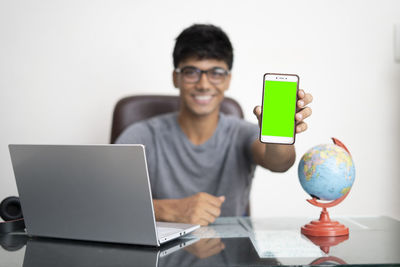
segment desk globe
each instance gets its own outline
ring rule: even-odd
[[[298,170],[298,174],[300,182],[303,188],[312,198],[306,201],[316,206],[323,208],[319,220],[313,221],[301,228],[301,232],[306,235],[315,236],[335,236],[348,235],[350,229],[336,221],[331,221],[326,208],[335,206],[344,200],[350,191],[355,179],[355,170],[351,155],[347,148],[337,138],[332,138],[334,144],[329,144],[319,145],[312,148],[304,154],[299,163]],[[317,200],[332,201],[330,202],[318,202]]]

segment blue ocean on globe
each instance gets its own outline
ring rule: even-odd
[[[306,192],[313,197],[323,200],[335,200],[346,194],[351,188],[355,179],[355,168],[351,156],[342,148],[333,144],[325,144],[323,145],[319,145],[312,148],[304,154],[299,163],[298,170],[298,174],[301,185]]]

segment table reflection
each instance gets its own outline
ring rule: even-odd
[[[220,238],[205,238],[192,245],[191,245],[184,249],[201,260],[220,253],[225,247],[224,243],[222,242]]]
[[[349,239],[349,235],[335,236],[315,236],[303,235],[311,241],[316,245],[320,247],[320,248],[324,253],[329,254],[330,250],[330,248],[335,246]]]
[[[17,251],[24,247],[28,239],[28,236],[23,232],[19,233],[21,234],[8,234],[0,235],[0,246],[6,251],[10,252]]]
[[[16,251],[20,249],[26,244],[23,266],[26,267],[41,266],[45,267],[50,266],[136,266],[164,266],[168,267],[177,266],[242,266],[281,265],[282,263],[274,258],[260,258],[250,238],[205,238],[179,239],[168,243],[158,248],[143,246],[127,245],[95,242],[77,241],[60,239],[44,238],[29,238],[23,234],[11,235],[0,236],[0,245],[9,252]]]
[[[56,266],[151,266],[229,266],[280,265],[276,259],[260,259],[251,242],[248,238],[230,238],[180,239],[166,244],[159,248],[91,242],[44,238],[28,238],[22,235],[8,235],[0,238],[4,245],[6,238],[9,245],[6,249],[11,252],[17,248],[21,248],[26,241],[25,253],[22,266],[26,267],[41,266],[45,267]]]
[[[351,232],[350,236],[334,237],[309,237],[300,234],[299,225],[303,225],[307,218],[300,218],[296,220],[292,218],[245,219],[241,218],[238,224],[232,218],[212,225],[194,233],[163,245],[160,248],[141,246],[44,238],[28,238],[25,233],[14,233],[6,235],[0,235],[0,266],[45,266],[162,266],[188,266],[192,267],[203,266],[242,266],[311,265],[360,264],[375,264],[379,266],[386,264],[400,266],[400,222],[384,217],[377,218],[367,218],[347,219]],[[243,225],[242,233],[236,232]]]

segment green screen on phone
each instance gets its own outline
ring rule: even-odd
[[[297,82],[276,81],[270,81],[266,80],[264,86],[263,114],[262,117],[262,129],[261,131],[262,135],[270,136],[293,137],[294,135],[294,120],[296,105]]]

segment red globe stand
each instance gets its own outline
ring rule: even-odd
[[[305,235],[312,236],[320,237],[335,236],[343,236],[349,234],[349,229],[345,226],[336,221],[331,221],[327,208],[335,206],[342,202],[347,196],[349,194],[350,190],[340,198],[328,203],[323,203],[317,202],[317,200],[314,196],[312,200],[308,199],[307,201],[313,205],[319,207],[323,208],[322,212],[321,212],[319,220],[315,220],[301,227],[301,233]],[[346,148],[342,142],[335,138],[332,138],[334,144],[340,146],[345,150],[351,155],[347,148]]]
[[[306,200],[312,204],[318,207],[322,207],[323,209],[320,215],[319,220],[315,220],[306,225],[301,228],[301,233],[305,235],[316,236],[340,236],[349,234],[349,229],[345,226],[336,221],[331,221],[329,214],[327,210],[328,207],[332,207],[337,205],[345,199],[350,191],[340,198],[329,203],[323,203],[317,202],[316,198]]]

